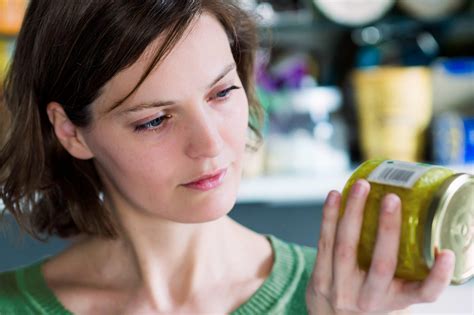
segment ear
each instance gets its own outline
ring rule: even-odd
[[[93,154],[86,143],[82,134],[78,127],[77,127],[70,121],[61,105],[55,102],[52,102],[47,105],[47,115],[54,129],[57,138],[62,145],[73,157],[84,160],[93,158]]]

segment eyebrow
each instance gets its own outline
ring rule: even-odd
[[[128,109],[123,110],[125,111],[120,112],[120,114],[124,114],[132,112],[137,112],[145,109],[152,108],[167,106],[172,105],[177,103],[174,101],[151,101],[153,102],[140,103],[142,104],[135,105]],[[236,63],[234,62],[224,67],[224,68],[216,78],[209,84],[208,83],[207,89],[211,88],[217,83],[221,80],[229,73],[234,69],[236,68]],[[112,110],[116,108],[117,107],[112,107]]]

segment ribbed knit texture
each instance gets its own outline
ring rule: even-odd
[[[272,235],[267,235],[272,245],[275,256],[275,261],[269,276],[255,293],[248,300],[234,311],[230,315],[245,315],[276,314],[280,315],[307,314],[305,298],[306,287],[312,272],[316,254],[316,249],[283,241]],[[0,274],[0,314],[39,315],[63,315],[72,313],[65,309],[47,286],[41,272],[41,266],[45,260],[41,260],[31,265]]]

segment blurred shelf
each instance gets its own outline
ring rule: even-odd
[[[281,21],[266,25],[259,26],[259,34],[261,47],[277,47],[294,48],[314,50],[320,50],[323,46],[326,50],[326,45],[334,42],[345,27],[339,25],[328,21],[317,21],[305,19],[304,20],[286,21]]]
[[[329,191],[334,189],[341,192],[345,183],[352,173],[352,171],[345,172],[347,173],[307,176],[301,175],[297,176],[287,175],[250,178],[243,178],[240,187],[237,203],[244,204],[248,203],[281,204],[295,204],[314,203],[319,204],[323,203]],[[456,172],[474,174],[474,164],[468,165],[452,165],[447,167],[456,171]]]
[[[2,33],[0,31],[0,40],[6,40],[11,41],[9,40],[13,41],[15,40],[17,36],[15,35],[8,34]]]
[[[288,18],[277,20],[267,23],[263,23],[259,25],[260,31],[285,32],[294,32],[307,31],[320,32],[358,29],[371,26],[385,25],[394,28],[399,28],[403,29],[410,28],[417,26],[435,26],[439,25],[446,26],[456,25],[469,26],[474,26],[474,12],[467,12],[452,16],[452,17],[429,21],[417,19],[404,15],[389,15],[381,19],[363,25],[353,26],[341,24],[322,18],[312,18],[308,16],[296,16],[292,18]]]
[[[322,176],[322,175],[307,176],[301,175],[302,176],[287,175],[263,177],[251,178],[242,179],[237,200],[238,203],[276,203],[280,204],[285,203],[323,203],[329,191],[333,189],[341,191],[346,181],[352,173],[348,172],[346,173]]]
[[[348,26],[340,24],[321,18],[300,18],[286,19],[258,26],[262,46],[271,46],[293,48],[322,49],[326,49],[327,44],[335,41],[342,33],[372,26],[385,30],[392,36],[410,36],[423,29],[429,29],[437,33],[442,32],[452,39],[462,39],[469,38],[474,32],[474,12],[466,12],[444,19],[433,21],[424,21],[402,15],[389,15],[381,19],[365,25],[357,26]]]

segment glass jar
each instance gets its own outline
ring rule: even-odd
[[[402,218],[398,261],[395,276],[409,280],[423,280],[428,274],[434,262],[435,253],[442,249],[449,249],[453,251],[456,257],[455,268],[451,284],[460,284],[469,280],[474,275],[474,175],[459,173],[447,168],[419,163],[405,162],[390,160],[369,160],[357,168],[345,185],[342,196],[341,216],[343,212],[347,198],[352,185],[359,179],[367,179],[372,186],[366,203],[360,239],[358,247],[358,261],[361,268],[368,270],[376,240],[379,216],[379,211],[382,199],[387,193],[395,193],[400,197],[402,204]]]

